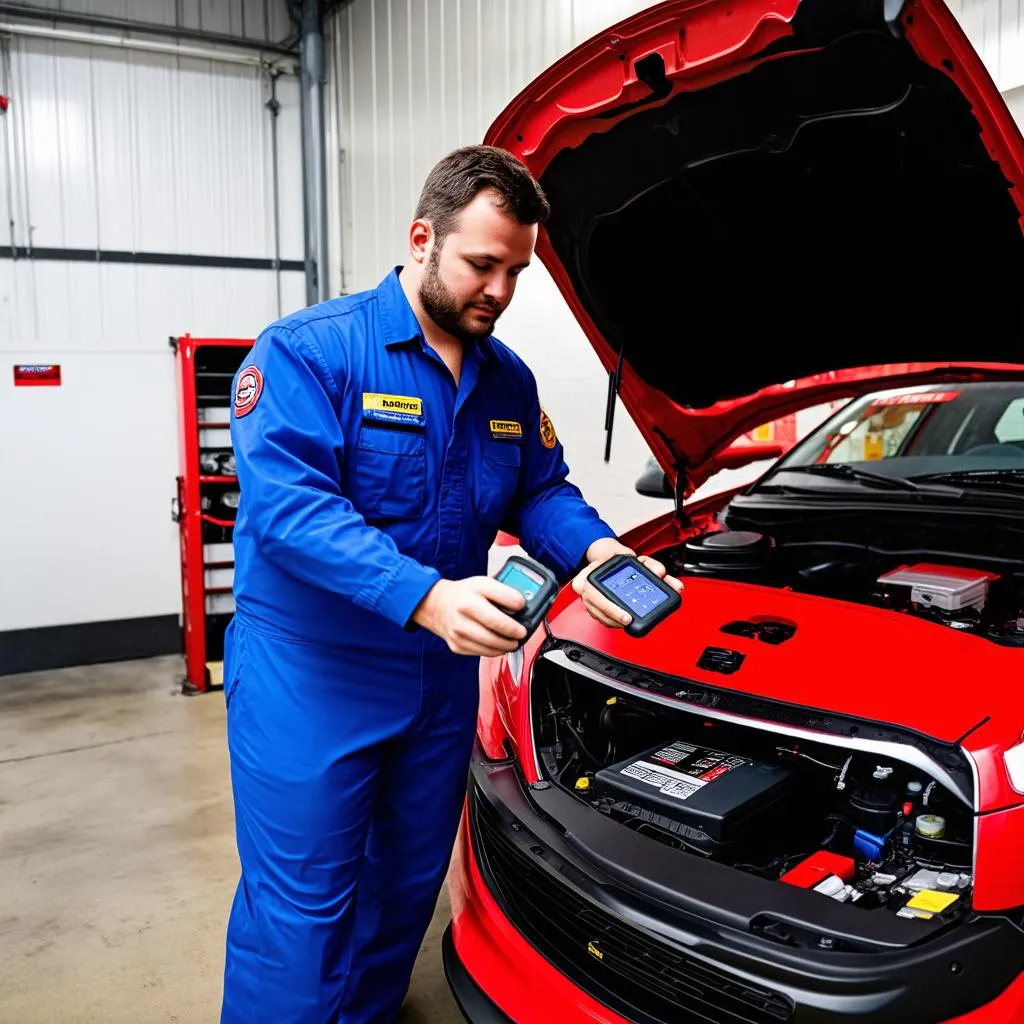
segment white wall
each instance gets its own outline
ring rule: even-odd
[[[355,291],[373,285],[391,265],[405,257],[405,233],[422,180],[434,162],[456,146],[479,142],[493,119],[530,80],[581,41],[651,4],[638,0],[357,0],[330,25],[329,153],[337,156],[329,165],[332,230],[332,291]],[[637,496],[632,487],[649,454],[645,443],[619,406],[611,466],[603,464],[605,373],[543,267],[536,265],[524,274],[513,303],[496,332],[524,356],[537,373],[541,394],[566,445],[574,479],[617,529],[623,529],[667,507],[663,502]],[[949,0],[1003,89],[1024,85],[1024,0]],[[751,480],[759,467],[717,476],[700,493]],[[799,426],[808,429],[822,418],[819,414],[802,417]]]
[[[0,630],[177,613],[181,607],[176,525],[169,518],[178,464],[176,396],[171,335],[252,337],[277,315],[274,273],[261,270],[0,259]],[[255,68],[16,37],[10,46],[10,74],[0,90],[11,97],[10,110],[0,117],[0,245],[267,258],[273,257],[270,124],[261,72]],[[294,77],[279,80],[282,259],[303,259],[298,87]],[[280,0],[185,0],[179,9],[188,25],[276,40],[289,30]],[[174,22],[175,0],[110,0],[85,5],[91,13]],[[13,388],[13,363],[61,363],[64,381],[60,388]],[[303,274],[282,273],[283,309],[303,305]]]

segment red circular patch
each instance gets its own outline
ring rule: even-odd
[[[236,418],[248,414],[255,406],[263,390],[263,377],[261,372],[255,365],[249,365],[240,371],[237,378],[234,399],[234,409]]]

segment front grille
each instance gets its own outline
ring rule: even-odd
[[[623,1015],[642,1014],[645,1020],[677,1024],[777,1024],[791,1020],[794,1008],[788,999],[708,966],[684,952],[624,922],[563,883],[507,838],[495,813],[475,788],[472,797],[472,834],[476,858],[490,888],[510,921],[540,953],[587,993]]]

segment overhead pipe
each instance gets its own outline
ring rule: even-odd
[[[0,34],[30,37],[89,45],[110,47],[122,50],[140,51],[263,68],[283,73],[288,72],[295,73],[296,66],[293,58],[263,57],[255,53],[242,53],[124,37],[95,34],[87,32],[43,26],[0,22]]]
[[[8,212],[9,243],[15,260],[17,251],[16,222],[13,191],[14,187],[15,173],[12,161],[10,134],[11,118],[4,117],[3,122],[3,139],[6,193]],[[2,63],[2,86],[4,95],[10,97],[13,92],[10,58],[10,45],[8,39],[0,38],[0,63]]]
[[[272,199],[274,242],[274,260],[277,316],[282,317],[281,246],[280,214],[279,158],[278,151],[278,121],[281,105],[277,97],[277,75],[272,73],[269,76],[270,97],[265,105],[270,114],[272,169]]]
[[[45,8],[22,3],[0,2],[0,17],[15,17],[51,23],[60,22],[119,32],[132,32],[194,41],[240,49],[291,56],[295,55],[294,48],[278,43],[184,27],[94,14],[71,12],[63,9]]]

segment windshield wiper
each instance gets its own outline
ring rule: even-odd
[[[972,489],[1020,492],[1024,492],[1024,467],[1009,467],[996,469],[960,469],[914,477],[919,481],[966,485]],[[982,485],[977,488],[973,485]]]
[[[798,473],[844,479],[861,483],[868,487],[915,495],[922,500],[933,498],[984,505],[1008,503],[1015,508],[1021,507],[1018,495],[1024,494],[1024,467],[990,470],[960,470],[917,476],[910,478],[879,473],[846,463],[821,463],[804,466],[781,466],[766,480],[753,486],[753,491],[776,491],[797,494],[837,494],[833,489],[802,487],[780,482],[779,474]]]
[[[800,472],[823,476],[831,476],[855,481],[879,488],[911,492],[933,489],[906,478],[873,472],[845,463],[819,463],[793,467],[787,466],[780,467],[779,472],[795,473]]]

